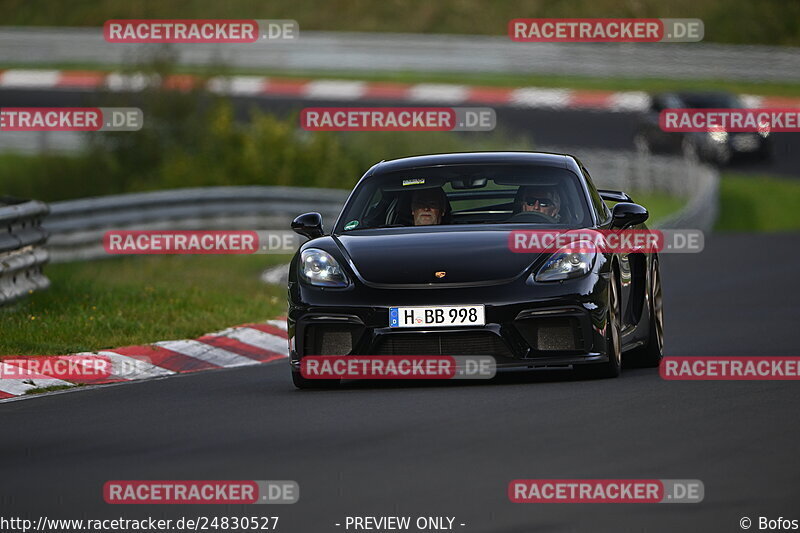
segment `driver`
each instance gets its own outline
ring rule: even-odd
[[[411,208],[414,226],[429,225],[438,225],[442,223],[442,219],[447,203],[446,197],[444,191],[440,188],[431,188],[414,191],[411,201]]]
[[[528,186],[526,187],[521,187],[517,195],[519,204],[518,212],[538,212],[548,216],[554,219],[558,219],[561,205],[560,195],[554,187],[542,186]]]

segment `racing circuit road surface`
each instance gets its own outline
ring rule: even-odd
[[[225,515],[280,516],[280,532],[341,532],[347,515],[456,516],[456,529],[467,532],[604,531],[739,531],[739,518],[761,516],[799,518],[800,474],[798,467],[798,382],[671,382],[661,380],[656,369],[628,370],[617,380],[575,381],[565,372],[511,374],[489,382],[414,384],[358,383],[333,391],[297,391],[291,384],[287,364],[279,363],[59,394],[0,404],[0,499],[3,515],[60,518],[128,518]],[[701,255],[662,255],[668,355],[797,355],[797,265],[800,260],[800,235],[724,235],[711,237]],[[103,482],[116,479],[262,479],[299,481],[300,501],[293,505],[251,506],[108,506],[102,499]],[[509,481],[519,478],[622,478],[701,479],[705,485],[705,500],[698,504],[511,504],[505,495]]]

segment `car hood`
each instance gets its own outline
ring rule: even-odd
[[[523,275],[533,263],[540,259],[540,254],[516,253],[509,249],[509,230],[451,230],[417,231],[398,233],[340,235],[337,239],[340,247],[353,263],[359,275],[365,283],[398,285],[441,284],[487,284],[503,282]],[[445,272],[444,277],[437,277],[436,272]]]

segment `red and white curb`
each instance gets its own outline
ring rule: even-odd
[[[614,92],[610,91],[531,87],[492,87],[422,83],[414,84],[341,80],[320,80],[250,76],[215,77],[207,81],[208,88],[215,93],[233,96],[291,96],[309,100],[360,101],[399,101],[417,104],[441,104],[452,105],[473,104],[505,106],[526,108],[575,109],[620,112],[645,111],[649,105],[649,94],[639,91]],[[9,69],[0,72],[0,89],[40,89],[138,91],[148,86],[148,77],[141,74],[126,74],[92,71]],[[748,107],[800,107],[800,98],[742,95]],[[163,87],[180,90],[191,88],[201,82],[201,78],[191,75],[172,75],[163,81]]]
[[[60,360],[76,356],[98,355],[107,357],[111,362],[111,376],[77,381],[66,381],[46,375],[29,379],[14,379],[0,378],[0,401],[25,395],[28,391],[45,387],[62,386],[93,385],[134,381],[183,373],[260,364],[288,358],[287,324],[284,318],[258,323],[252,323],[230,328],[189,340],[163,341],[147,345],[130,346],[116,349],[59,356]],[[3,362],[0,358],[0,376],[13,374],[11,366],[14,362]]]

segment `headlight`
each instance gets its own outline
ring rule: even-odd
[[[593,243],[589,241],[578,241],[567,246],[554,253],[540,269],[535,275],[535,280],[539,282],[555,281],[575,278],[583,276],[589,273],[593,265],[596,255],[595,247]]]
[[[728,138],[728,133],[724,131],[712,131],[708,133],[712,140],[718,143],[725,143]]]
[[[347,286],[349,282],[347,277],[335,259],[328,253],[319,249],[310,248],[303,251],[300,258],[300,275],[302,279],[312,285],[326,287],[343,287]]]

